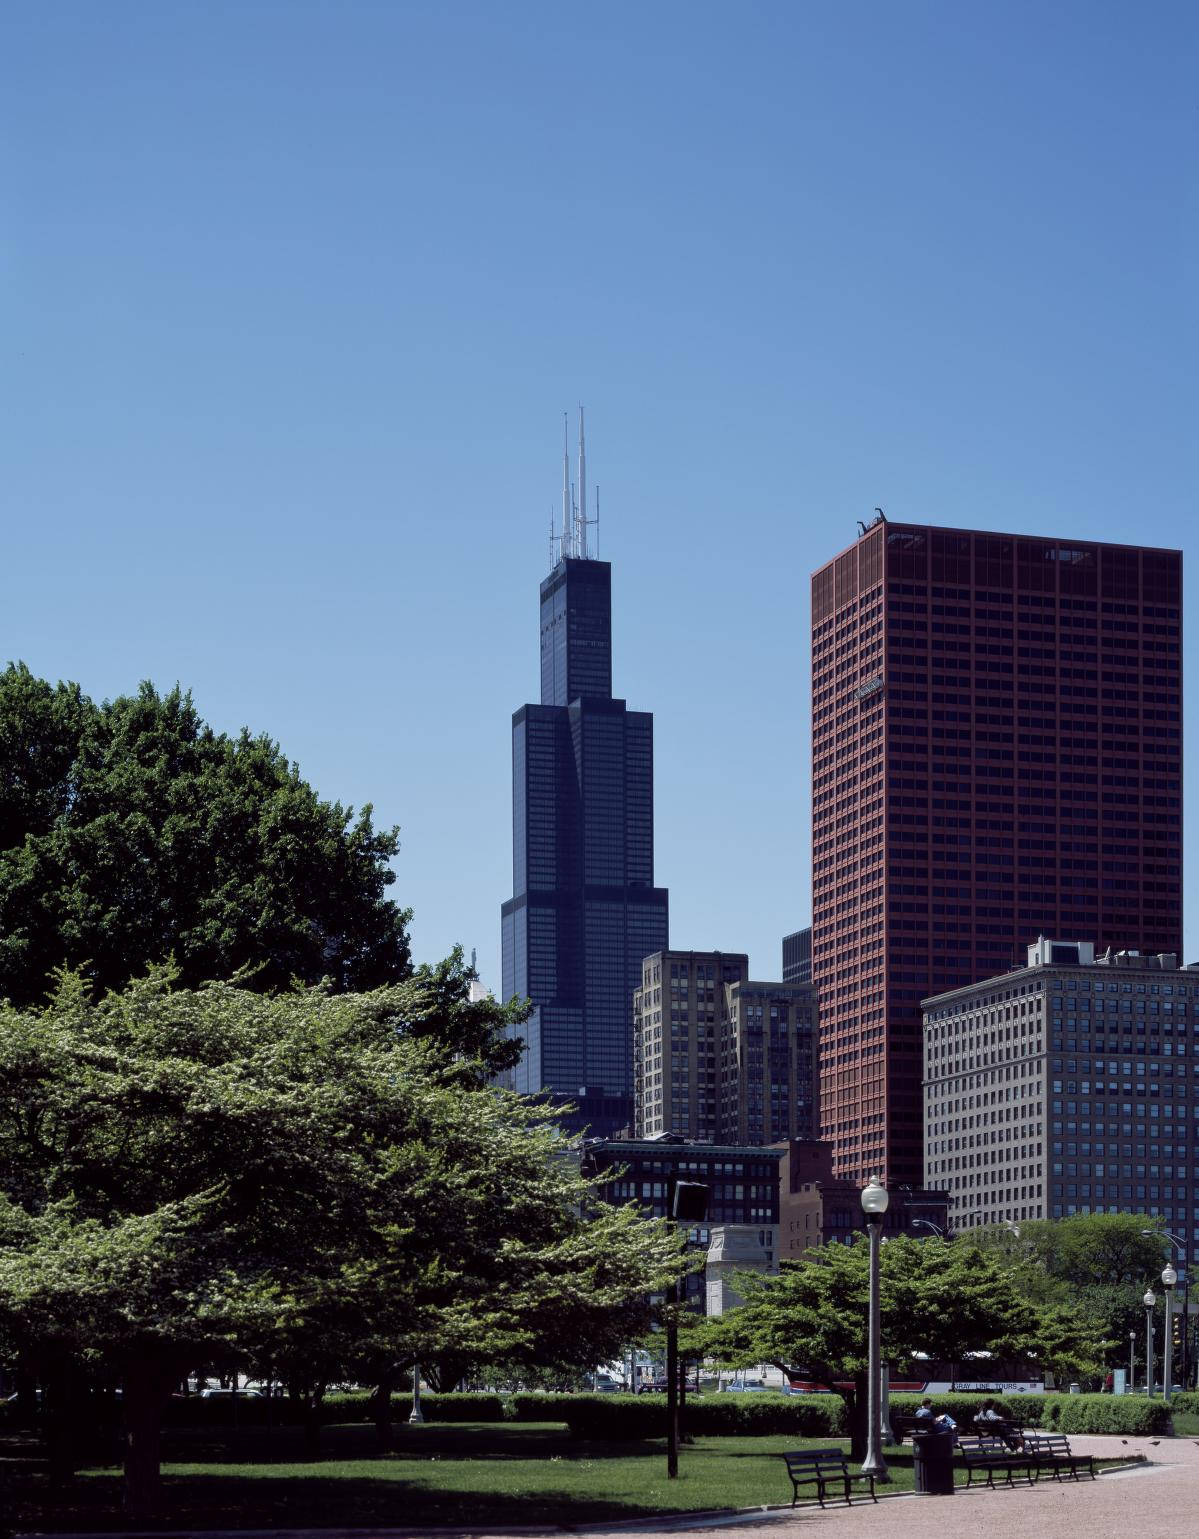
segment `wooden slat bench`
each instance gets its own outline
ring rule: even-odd
[[[972,1423],[972,1430],[977,1435],[985,1437],[999,1437],[1010,1449],[1019,1450],[1023,1439],[1023,1428],[1022,1424],[1007,1418],[976,1418]]]
[[[1022,1472],[1031,1485],[1036,1480],[1036,1460],[1027,1451],[1014,1451],[1008,1448],[1001,1438],[988,1436],[967,1436],[958,1438],[958,1448],[968,1474],[967,1487],[972,1484],[975,1472],[987,1474],[986,1484],[993,1489],[995,1473],[1006,1475],[1007,1484],[1012,1485],[1014,1473]]]
[[[1052,1472],[1055,1479],[1060,1480],[1064,1469],[1074,1481],[1080,1479],[1080,1470],[1084,1470],[1092,1479],[1096,1478],[1093,1456],[1072,1453],[1067,1435],[1061,1434],[1027,1433],[1024,1440],[1024,1449],[1035,1462],[1038,1473],[1043,1469]]]
[[[874,1486],[875,1475],[850,1471],[843,1451],[838,1448],[818,1448],[783,1452],[783,1456],[793,1488],[793,1507],[797,1503],[801,1486],[815,1486],[817,1499],[822,1509],[825,1505],[826,1490],[839,1490],[846,1504],[852,1505],[851,1484],[856,1481],[868,1481],[871,1499],[877,1502]]]

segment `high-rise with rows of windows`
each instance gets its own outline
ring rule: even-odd
[[[817,1019],[815,990],[809,985],[751,980],[746,954],[671,950],[653,954],[643,959],[641,987],[633,995],[635,1103],[634,1134],[639,1138],[673,1134],[701,1141],[764,1145],[790,1138],[813,1138],[818,1120]]]
[[[813,748],[813,975],[820,996],[822,1137],[832,1141],[834,1175],[862,1180],[876,1170],[892,1184],[923,1181],[921,999],[1003,973],[1041,933],[1091,936],[1098,946],[1177,954],[1181,946],[1181,554],[1176,551],[890,523],[881,517],[850,547],[815,573],[812,582]]]
[[[612,697],[611,566],[588,556],[582,485],[573,524],[565,511],[559,557],[541,586],[541,703],[525,705],[513,715],[513,894],[501,910],[503,995],[530,999],[533,1015],[517,1032],[525,1041],[524,1055],[508,1082],[521,1093],[543,1093],[579,1108],[567,1125],[606,1137],[631,1126],[633,1081],[631,999],[641,980],[642,959],[668,942],[668,893],[654,885],[653,718]]]
[[[1188,1258],[1199,1254],[1199,1220],[1192,1208],[1199,1171],[1197,1160],[1195,1067],[1199,1057],[1199,967],[1180,968],[1177,954],[1145,956],[1125,951],[1096,954],[1092,944],[1041,939],[1028,948],[1027,966],[924,1001],[925,1049],[926,1180],[949,1195],[949,1221],[954,1230],[1032,1219],[1059,1219],[1078,1214],[1137,1212],[1155,1219],[1186,1246]]]

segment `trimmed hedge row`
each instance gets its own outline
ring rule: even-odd
[[[1032,1427],[1042,1426],[1046,1400],[1052,1397],[1040,1395],[987,1396],[980,1394],[959,1392],[930,1396],[935,1413],[951,1415],[960,1430],[968,1430],[985,1399],[991,1399],[999,1413],[1023,1426]],[[890,1398],[890,1407],[894,1411],[912,1414],[918,1409],[924,1397],[913,1394],[893,1394]]]
[[[518,1393],[425,1393],[421,1397],[422,1412],[430,1422],[566,1422],[574,1438],[625,1443],[665,1436],[665,1395]],[[1158,1397],[1060,1394],[992,1397],[998,1410],[1022,1425],[1075,1434],[1167,1435],[1171,1430],[1171,1410],[1199,1415],[1199,1394],[1180,1392],[1169,1406]],[[788,1396],[770,1393],[749,1396],[710,1394],[687,1398],[686,1428],[697,1436],[786,1435],[804,1438],[838,1438],[849,1434],[845,1402],[837,1395]],[[239,1426],[296,1425],[303,1413],[284,1396],[270,1400],[247,1397],[206,1399],[196,1396],[171,1400],[164,1419],[169,1427],[224,1427]],[[330,1393],[320,1407],[321,1424],[367,1422],[373,1419],[372,1397],[368,1390]],[[984,1397],[978,1393],[931,1396],[936,1413],[948,1412],[963,1430],[969,1429]],[[892,1395],[892,1410],[913,1414],[923,1397],[912,1395]],[[408,1392],[392,1395],[392,1421],[407,1419]],[[118,1401],[107,1412],[120,1416]]]
[[[839,1395],[802,1397],[765,1394],[749,1396],[716,1395],[687,1398],[684,1426],[689,1434],[699,1436],[724,1436],[785,1434],[798,1437],[837,1437],[845,1435],[845,1404]],[[572,1437],[596,1441],[634,1441],[665,1436],[666,1397],[662,1394],[616,1395],[564,1397],[575,1402],[564,1411]]]
[[[284,1395],[269,1399],[238,1395],[235,1403],[233,1397],[205,1398],[194,1396],[171,1399],[165,1415],[165,1424],[174,1427],[222,1427],[237,1426],[295,1425],[303,1420],[303,1412]],[[421,1392],[422,1411],[427,1420],[441,1422],[501,1422],[508,1419],[504,1398],[494,1393],[448,1394]],[[370,1391],[331,1392],[322,1399],[319,1415],[320,1424],[372,1422],[375,1413]],[[392,1395],[391,1414],[393,1422],[407,1419],[411,1391],[406,1390]]]
[[[1172,1396],[1172,1408],[1181,1414],[1192,1415],[1199,1415],[1199,1392],[1177,1391]]]
[[[1024,1426],[1075,1434],[1167,1434],[1171,1429],[1171,1408],[1160,1399],[1104,1394],[1055,1394],[996,1397],[958,1394],[931,1397],[936,1413],[948,1412],[958,1424],[959,1430],[968,1430],[984,1398],[993,1398],[997,1411]],[[921,1397],[911,1395],[891,1396],[892,1409],[914,1412],[921,1402]],[[1180,1409],[1180,1397],[1176,1396],[1172,1405]]]
[[[1149,1399],[1137,1396],[1120,1396],[1096,1394],[1047,1396],[1046,1414],[1043,1426],[1054,1431],[1066,1433],[1104,1433],[1165,1435],[1171,1433],[1171,1406],[1160,1399]]]

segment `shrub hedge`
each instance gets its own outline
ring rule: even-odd
[[[686,1399],[685,1430],[695,1436],[723,1436],[785,1434],[800,1437],[836,1437],[845,1435],[845,1406],[839,1395],[802,1397],[766,1394],[749,1396],[708,1395]],[[572,1403],[564,1412],[572,1437],[597,1441],[635,1441],[665,1436],[666,1397],[662,1394],[628,1395],[570,1396]]]
[[[232,1397],[208,1398],[194,1396],[171,1399],[164,1419],[169,1427],[230,1427],[236,1421],[238,1426],[295,1425],[302,1420],[302,1412],[284,1395],[272,1399],[238,1396],[235,1405]],[[443,1394],[423,1392],[421,1398],[422,1413],[431,1422],[498,1422],[507,1419],[504,1398],[495,1393]],[[328,1393],[322,1401],[319,1416],[321,1424],[370,1422],[373,1418],[372,1394],[367,1390]],[[392,1395],[391,1412],[393,1422],[406,1420],[410,1403],[410,1392],[406,1390]]]
[[[1160,1399],[1149,1400],[1139,1396],[1115,1396],[1108,1394],[1053,1394],[988,1397],[976,1394],[939,1395],[931,1397],[935,1412],[951,1414],[961,1431],[968,1429],[984,1398],[992,1398],[998,1411],[1025,1427],[1038,1427],[1063,1433],[1164,1434],[1170,1431],[1170,1408]],[[913,1395],[891,1396],[892,1409],[913,1412],[920,1405],[921,1397]],[[1181,1410],[1180,1397],[1174,1396],[1173,1406]]]
[[[1199,1415],[1199,1392],[1177,1391],[1172,1395],[1172,1408],[1180,1414],[1193,1415]]]
[[[1022,1426],[1041,1427],[1047,1396],[1037,1395],[986,1396],[982,1394],[960,1392],[931,1396],[935,1413],[951,1415],[961,1431],[969,1429],[984,1400],[991,1399],[999,1413]],[[895,1394],[890,1397],[891,1410],[912,1414],[918,1409],[924,1397],[913,1394]]]
[[[1093,1394],[1047,1396],[1045,1427],[1057,1432],[1070,1433],[1168,1434],[1171,1430],[1171,1406],[1161,1400],[1142,1397]]]

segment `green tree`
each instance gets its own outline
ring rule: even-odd
[[[611,1330],[679,1268],[676,1235],[598,1204],[543,1110],[482,1087],[480,1067],[436,1042],[429,1019],[445,1002],[418,980],[362,996],[311,989],[267,997],[227,985],[176,991],[163,970],[95,1003],[78,976],[63,976],[51,1004],[38,1012],[0,1005],[0,1330],[19,1352],[69,1356],[121,1379],[127,1431],[126,1504],[131,1515],[146,1515],[158,1505],[158,1430],[166,1396],[190,1366],[217,1359],[268,1362],[286,1377],[301,1377],[304,1363],[328,1373],[371,1356],[388,1363],[417,1352],[485,1357],[533,1350],[539,1330],[565,1336],[571,1316],[594,1331],[605,1309]],[[493,1004],[498,1029],[509,1014]]]
[[[328,978],[338,990],[363,990],[400,980],[411,970],[406,913],[385,895],[395,878],[388,862],[398,849],[397,830],[374,830],[370,806],[359,813],[320,799],[270,739],[244,731],[235,739],[213,732],[178,687],[162,697],[147,683],[135,695],[96,705],[73,684],[49,685],[18,663],[0,673],[0,995],[21,1006],[45,999],[51,973],[62,965],[80,970],[100,990],[122,987],[152,964],[173,958],[184,985],[239,975],[250,988],[271,989]]]
[[[824,1384],[847,1399],[855,1450],[864,1451],[867,1350],[868,1247],[864,1245],[825,1245],[773,1276],[743,1273],[738,1284],[747,1302],[713,1329],[713,1353],[733,1365],[770,1360],[788,1373]],[[1044,1366],[1051,1343],[1042,1338],[1042,1315],[1023,1293],[1016,1275],[997,1258],[960,1242],[890,1238],[880,1255],[881,1337],[884,1357],[894,1365],[921,1356],[936,1360],[961,1361],[978,1352],[1006,1358],[1021,1357]],[[1063,1315],[1054,1315],[1051,1350],[1059,1356],[1065,1351]],[[1085,1336],[1084,1322],[1075,1319],[1072,1343],[1081,1349]]]
[[[1126,1360],[1128,1333],[1139,1331],[1143,1318],[1142,1297],[1147,1283],[1154,1283],[1161,1272],[1167,1244],[1160,1232],[1160,1221],[1138,1213],[1075,1215],[1065,1219],[1029,1221],[1009,1229],[1005,1227],[974,1230],[961,1241],[1001,1257],[1018,1272],[1025,1295],[1047,1306],[1060,1306],[1090,1320],[1090,1339],[1102,1349],[1091,1357],[1103,1357],[1109,1365],[1118,1366]]]

